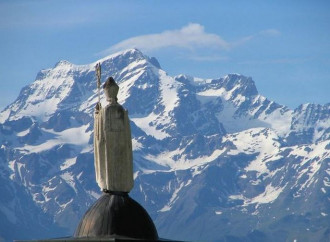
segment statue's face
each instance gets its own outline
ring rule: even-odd
[[[112,100],[116,100],[118,92],[118,87],[114,85],[113,85],[106,87],[104,90],[106,98],[108,101],[114,99]]]

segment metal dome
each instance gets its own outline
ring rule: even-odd
[[[122,237],[146,240],[158,240],[158,233],[152,220],[144,208],[130,197],[127,193],[117,193],[105,193],[90,207],[81,220],[75,232],[74,237],[77,238],[96,238],[94,237],[111,238]]]

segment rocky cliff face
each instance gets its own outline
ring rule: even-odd
[[[330,105],[304,104],[293,110],[269,100],[259,94],[252,78],[233,73],[218,79],[201,79],[183,75],[170,77],[160,66],[155,58],[150,58],[137,50],[129,50],[101,59],[103,81],[109,76],[113,76],[120,86],[119,101],[130,113],[134,154],[135,186],[131,196],[142,204],[152,215],[161,237],[188,240],[263,241],[295,240],[302,241],[321,241],[329,238],[330,137]],[[17,99],[0,113],[0,180],[1,184],[0,210],[1,236],[4,240],[54,237],[71,235],[85,211],[99,197],[100,192],[95,182],[93,159],[93,110],[98,99],[97,94],[94,67],[96,63],[78,66],[65,61],[61,61],[53,68],[39,72],[34,82],[23,88]]]

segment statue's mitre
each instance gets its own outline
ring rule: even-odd
[[[117,98],[118,90],[119,92],[119,87],[116,83],[114,79],[111,77],[109,77],[106,81],[103,86],[103,88],[107,95],[107,98],[112,98],[116,99]]]

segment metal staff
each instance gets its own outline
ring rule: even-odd
[[[95,67],[96,77],[97,75],[97,80],[98,96],[98,103],[100,103],[100,92],[101,80],[100,82],[101,76],[101,64],[99,63],[97,63]]]

